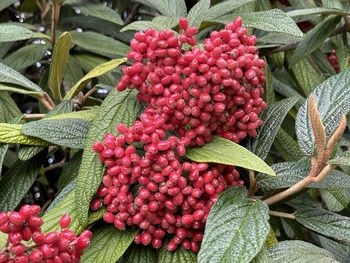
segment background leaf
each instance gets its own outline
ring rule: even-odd
[[[216,18],[220,17],[237,9],[247,4],[255,2],[257,0],[228,0],[217,4],[211,7],[208,13],[207,12],[206,20],[212,20]]]
[[[179,18],[185,16],[187,12],[185,0],[134,0],[137,2],[144,4],[153,8],[157,10],[162,14],[170,17],[174,17]]]
[[[158,262],[171,263],[197,263],[197,256],[191,251],[185,250],[181,248],[179,248],[175,251],[173,252],[169,252],[164,246],[159,250],[158,261]]]
[[[210,5],[210,0],[200,0],[196,5],[192,7],[187,16],[189,23],[189,25],[194,27],[199,28],[202,22],[206,17],[207,16]]]
[[[81,12],[81,14],[102,19],[119,25],[123,25],[124,23],[119,14],[115,11],[107,6],[99,4],[88,4],[84,5],[75,7],[76,8]]]
[[[157,250],[156,250],[149,246],[140,245],[132,244],[126,252],[123,257],[123,262],[126,263],[156,263],[158,262],[157,257]]]
[[[0,42],[7,42],[23,40],[39,37],[46,37],[44,34],[32,32],[32,31],[23,27],[15,25],[7,24],[0,24]]]

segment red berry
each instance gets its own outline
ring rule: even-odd
[[[66,228],[70,225],[71,221],[71,217],[67,214],[66,214],[62,216],[60,220],[60,225],[62,229],[64,229]]]

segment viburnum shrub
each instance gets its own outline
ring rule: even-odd
[[[247,29],[242,26],[242,19],[238,17],[232,22],[227,24],[223,30],[211,32],[210,37],[204,40],[204,49],[195,48],[197,29],[188,25],[188,19],[180,18],[180,33],[177,37],[172,30],[157,31],[152,29],[136,33],[130,44],[132,49],[128,54],[128,58],[134,61],[134,65],[122,67],[123,76],[117,86],[118,92],[129,88],[138,90],[137,100],[146,104],[146,109],[130,127],[118,123],[117,130],[121,135],[105,134],[103,141],[94,143],[92,147],[107,168],[100,188],[97,193],[98,198],[92,201],[90,209],[96,212],[103,204],[108,208],[102,218],[108,223],[113,223],[117,229],[124,230],[126,226],[138,226],[141,230],[135,238],[135,243],[160,248],[169,233],[172,238],[167,245],[168,250],[173,251],[179,246],[197,253],[203,236],[206,219],[212,206],[221,192],[231,186],[244,186],[238,172],[233,166],[183,161],[187,147],[201,146],[211,141],[215,134],[238,143],[247,136],[256,137],[256,130],[263,123],[258,114],[268,106],[261,97],[264,92],[265,76],[263,70],[266,61],[260,59],[254,46],[256,38],[247,34]],[[142,143],[142,155],[136,151],[135,143]],[[185,44],[194,48],[183,50]]]
[[[263,0],[144,0],[124,1],[0,0],[0,262],[48,262],[119,263],[150,262],[194,263],[311,262],[348,262],[350,238],[350,127],[349,123],[350,101],[350,37],[350,5],[344,0],[327,1]]]
[[[53,262],[57,263],[62,262],[80,262],[80,257],[83,252],[89,245],[92,232],[88,230],[83,231],[80,235],[76,235],[73,231],[67,229],[71,222],[70,216],[66,214],[61,217],[59,224],[62,231],[42,233],[41,228],[44,222],[42,218],[38,217],[41,208],[36,205],[25,205],[20,208],[19,212],[14,211],[8,213],[0,212],[0,232],[7,234],[7,240],[5,246],[0,249],[0,263],[8,262],[23,263],[28,263]]]

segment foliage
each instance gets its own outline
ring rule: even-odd
[[[88,228],[93,232],[90,246],[82,257],[82,262],[175,262],[347,262],[350,249],[350,148],[350,96],[350,68],[349,25],[350,5],[348,1],[244,0],[174,0],[92,1],[0,0],[0,211],[18,210],[21,205],[34,203],[44,207],[42,215],[47,224],[44,231],[58,231],[57,221],[64,213],[70,213],[72,218],[71,229],[79,233]],[[136,100],[137,92],[128,90],[119,92],[114,89],[121,79],[121,65],[126,65],[130,42],[135,31],[153,28],[158,30],[169,29],[179,31],[179,18],[188,17],[190,26],[199,27],[198,46],[202,47],[210,32],[220,29],[239,15],[243,18],[243,24],[256,38],[260,56],[266,61],[265,73],[266,79],[264,98],[269,106],[260,116],[264,123],[259,129],[256,137],[244,140],[240,145],[218,136],[205,146],[188,149],[184,160],[234,165],[239,171],[246,186],[230,188],[219,195],[207,218],[204,237],[200,251],[196,254],[182,248],[170,253],[164,244],[160,249],[131,244],[138,230],[119,231],[101,220],[104,209],[91,213],[89,206],[102,180],[104,167],[90,148],[108,132],[116,134],[115,125],[121,123],[130,126],[139,115],[144,106]],[[1,246],[5,243],[4,238],[0,235]]]

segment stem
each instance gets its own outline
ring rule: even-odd
[[[46,116],[46,114],[25,114],[24,117],[24,119],[30,120],[33,119],[40,119]]]
[[[48,102],[44,96],[40,98],[41,103],[50,111],[53,110],[54,107]]]
[[[257,180],[256,182],[255,172],[253,170],[249,170],[249,185],[248,196],[251,196],[256,192],[257,188],[257,184],[256,186]]]
[[[270,210],[269,213],[270,215],[279,217],[291,219],[295,219],[295,215],[293,214],[287,213],[276,211],[274,211]]]
[[[60,9],[61,7],[59,3],[55,3],[55,1],[52,6],[52,10],[51,25],[51,42],[54,44],[56,40],[56,32],[58,20],[59,19]]]

